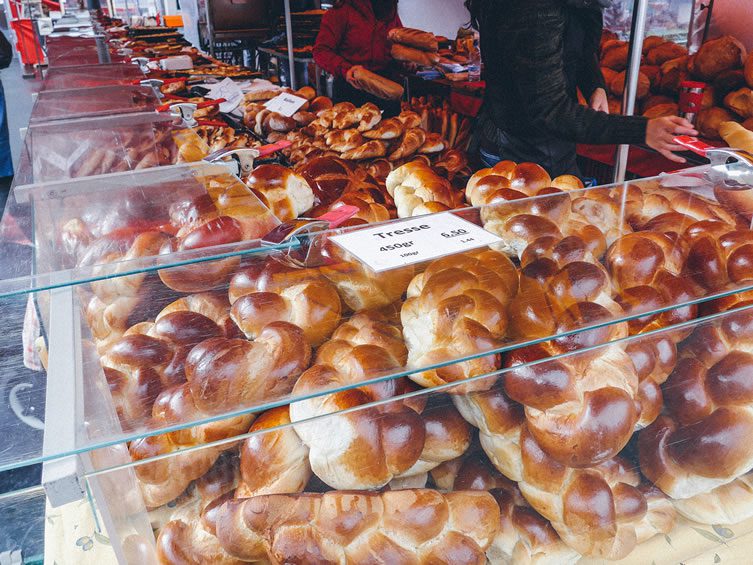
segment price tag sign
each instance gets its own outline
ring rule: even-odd
[[[304,98],[287,93],[283,93],[265,103],[265,107],[269,110],[284,115],[282,116],[291,117],[308,101]]]
[[[206,96],[207,98],[214,99],[224,98],[226,102],[221,103],[218,110],[223,113],[230,113],[244,100],[244,95],[239,86],[231,78],[226,78],[219,83],[212,86]]]
[[[375,272],[382,272],[404,266],[432,260],[448,255],[459,253],[501,242],[501,238],[451,213],[440,213],[361,230],[341,235],[329,237],[331,240],[364,263]]]

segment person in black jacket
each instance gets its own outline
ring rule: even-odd
[[[517,162],[529,161],[541,164],[554,176],[567,173],[577,174],[575,143],[604,144],[635,144],[644,142],[672,161],[683,162],[682,158],[671,152],[683,149],[672,141],[676,135],[697,135],[691,124],[681,117],[666,117],[649,120],[639,116],[609,115],[604,81],[598,63],[597,53],[602,27],[602,8],[612,0],[466,0],[466,5],[480,34],[486,84],[485,100],[479,120],[481,151]],[[589,107],[579,105],[577,97],[578,87],[589,102]]]

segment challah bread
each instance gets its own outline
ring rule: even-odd
[[[691,302],[698,294],[696,286],[682,273],[686,258],[682,243],[678,239],[659,232],[645,231],[625,235],[610,246],[605,261],[615,293],[615,298],[629,315],[661,310],[671,305]],[[692,320],[697,316],[697,306],[692,304],[687,306],[666,311],[653,315],[633,319],[629,322],[631,334],[642,333]]]
[[[424,143],[419,149],[419,153],[426,154],[431,154],[438,153],[444,150],[446,146],[445,142],[442,138],[440,134],[433,133],[429,133],[426,137],[426,141]]]
[[[351,310],[357,312],[362,310],[382,308],[393,304],[402,298],[415,274],[414,266],[401,267],[388,271],[376,273],[370,269],[357,259],[332,243],[328,243],[325,248],[325,254],[331,259],[331,263],[324,265],[320,268],[322,274],[335,284],[343,302]]]
[[[358,132],[365,132],[370,130],[377,126],[381,121],[382,117],[381,110],[373,103],[368,102],[356,110],[356,113],[359,120],[357,128]]]
[[[390,41],[425,51],[434,52],[438,51],[438,42],[436,36],[429,32],[411,28],[400,27],[390,30],[388,37]]]
[[[406,130],[417,128],[421,127],[422,123],[421,117],[416,112],[409,110],[404,110],[396,117],[403,125]]]
[[[316,475],[332,488],[380,488],[396,478],[411,477],[425,473],[443,461],[456,458],[466,450],[470,442],[470,435],[467,425],[455,411],[424,410],[421,402],[414,403],[397,401],[344,414],[333,414],[371,402],[389,399],[408,391],[409,383],[404,379],[396,379],[292,403],[290,411],[296,432],[310,450],[311,467]],[[405,365],[406,351],[399,328],[378,312],[361,312],[337,329],[331,340],[319,349],[315,364],[301,376],[294,389],[294,394],[299,397],[334,388],[351,387],[356,384],[401,368]],[[306,422],[310,418],[332,413],[328,418]],[[370,461],[364,468],[352,462]],[[339,440],[333,444],[332,437]]]
[[[271,495],[231,501],[225,504],[217,521],[217,535],[224,549],[231,555],[244,561],[307,562],[318,561],[343,565],[350,563],[364,563],[377,557],[390,562],[407,562],[427,565],[437,563],[477,564],[485,561],[484,553],[499,530],[499,509],[491,494],[480,491],[466,491],[443,494],[426,489],[377,492],[332,492],[323,494]]]
[[[344,152],[352,150],[363,145],[365,141],[362,135],[356,129],[352,129],[348,130],[337,130],[331,131],[325,135],[325,140],[328,146],[335,151],[340,152]]]
[[[401,312],[401,318],[408,351],[408,366],[417,369],[498,348],[507,333],[507,307],[518,290],[518,276],[516,268],[508,258],[497,252],[488,249],[443,258],[435,261],[411,281]],[[498,355],[490,355],[441,368],[415,372],[409,377],[420,385],[426,387],[441,385],[494,371],[499,368]]]
[[[233,304],[231,312],[232,318],[247,337],[252,340],[256,339],[267,325],[276,321],[288,322],[302,329],[308,342],[315,347],[324,342],[339,324],[341,317],[341,302],[335,286],[320,274],[316,279],[286,287],[278,292],[256,292],[239,297]]]
[[[581,468],[567,467],[551,458],[543,451],[527,428],[522,408],[507,397],[498,386],[487,391],[452,397],[464,418],[479,427],[482,446],[496,467],[506,476],[516,482],[528,503],[550,523],[564,542],[580,554],[606,559],[616,560],[625,557],[640,543],[656,534],[669,532],[674,522],[674,510],[670,502],[656,489],[640,485],[640,475],[619,458],[609,459],[597,465]]]
[[[168,306],[158,315],[154,323],[141,323],[129,328],[122,337],[114,342],[100,359],[121,425],[127,430],[137,429],[152,412],[152,406],[160,391],[185,382],[185,361],[191,349],[200,342],[212,338],[238,336],[238,330],[229,318],[227,301],[217,295],[203,293],[182,298]]]
[[[685,232],[684,237],[688,244],[687,256],[685,268],[687,274],[704,290],[713,292],[732,287],[739,287],[753,279],[753,268],[750,263],[753,258],[753,231],[746,229],[736,229],[722,222],[716,221],[707,221],[691,224]]]
[[[398,217],[404,218],[427,213],[447,210],[457,207],[460,203],[460,193],[454,191],[450,182],[436,174],[429,166],[419,161],[415,161],[402,166],[392,171],[387,177],[386,186],[389,193],[393,198],[397,207]]]
[[[387,152],[387,146],[383,141],[377,140],[371,140],[356,148],[342,153],[341,157],[344,159],[357,161],[359,160],[374,159],[386,156]]]
[[[717,524],[735,524],[745,521],[753,516],[753,486],[751,473],[747,473],[731,482],[715,488],[711,491],[695,495],[689,498],[672,500],[674,506],[679,514],[695,522],[712,525]]]
[[[185,374],[198,409],[211,414],[232,410],[255,403],[281,398],[290,393],[295,381],[308,365],[310,358],[310,348],[302,330],[297,326],[284,322],[272,322],[265,327],[254,342],[238,339],[217,338],[204,341],[192,349],[186,361]]]
[[[221,547],[215,535],[215,520],[217,510],[231,497],[237,481],[237,460],[223,455],[207,473],[196,481],[187,502],[179,500],[169,522],[160,527],[156,545],[158,564],[163,565],[200,565],[206,563],[217,563],[221,565],[241,565],[238,560],[229,556]]]
[[[245,182],[251,189],[281,222],[293,220],[304,214],[314,206],[314,193],[305,179],[288,168],[274,164],[257,166]]]
[[[515,483],[501,474],[491,463],[478,444],[474,443],[460,458],[444,463],[431,472],[434,481],[440,489],[449,491],[480,490],[488,491],[495,497],[501,513],[501,526],[491,546],[487,551],[487,557],[491,563],[505,563],[546,565],[575,564],[581,556],[562,542],[559,536],[548,521],[535,511],[527,502]]]
[[[150,278],[147,273],[140,273],[124,276],[117,276],[128,269],[128,262],[144,257],[156,256],[169,237],[165,234],[155,231],[149,231],[123,239],[107,236],[89,244],[78,264],[82,266],[91,266],[95,277],[100,273],[114,274],[92,282],[90,286],[94,296],[90,298],[86,306],[85,314],[94,339],[100,352],[104,351],[127,330],[130,317],[144,302],[144,286],[149,284]]]
[[[152,509],[164,505],[178,497],[192,482],[205,474],[217,460],[223,450],[233,448],[229,445],[191,449],[212,442],[231,438],[246,432],[254,415],[242,415],[163,434],[136,439],[128,447],[133,461],[140,461],[163,455],[173,455],[136,465],[134,470],[139,481],[146,506]],[[152,425],[159,427],[173,426],[192,421],[209,418],[210,414],[199,409],[188,385],[184,384],[166,390],[157,397],[152,410]]]
[[[177,202],[170,209],[171,221],[178,233],[161,247],[160,253],[166,254],[258,239],[272,230],[279,222],[248,187],[236,180],[222,176],[209,180],[206,195]],[[158,274],[165,285],[180,292],[200,292],[213,289],[227,282],[230,275],[238,266],[240,259],[235,257],[203,262],[200,269],[192,264],[161,269]]]
[[[389,154],[388,159],[391,161],[396,161],[407,158],[414,154],[423,146],[426,141],[426,132],[422,129],[415,128],[411,129],[406,129],[406,130],[398,146]]]
[[[243,441],[240,448],[240,481],[235,492],[235,498],[245,498],[266,494],[282,494],[302,492],[312,475],[309,463],[308,450],[290,425],[289,407],[283,406],[265,412],[254,422],[249,431],[252,435]]]
[[[363,136],[368,139],[390,140],[398,138],[404,133],[404,126],[400,120],[396,118],[389,118],[380,123],[374,128],[363,133]]]
[[[717,321],[699,326],[681,348],[677,367],[663,387],[666,414],[640,434],[638,443],[642,473],[675,500],[691,498],[732,482],[753,469],[753,447],[747,437],[753,427],[750,386],[747,376],[753,350],[753,318],[748,308],[729,314]]]

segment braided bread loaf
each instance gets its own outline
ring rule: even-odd
[[[231,317],[249,339],[256,339],[267,325],[276,321],[284,321],[295,325],[302,329],[308,342],[315,347],[324,342],[340,323],[342,310],[341,301],[335,286],[316,269],[295,269],[273,255],[262,261],[256,261],[233,276],[228,290],[232,302]]]
[[[284,166],[275,164],[257,166],[245,180],[247,185],[281,222],[290,221],[303,215],[313,207],[315,202],[313,190],[306,179]]]
[[[269,233],[279,222],[249,189],[232,176],[216,176],[207,180],[207,193],[194,199],[180,201],[171,206],[170,214],[172,223],[177,230],[176,235],[163,245],[160,252],[165,254],[257,239]],[[239,265],[240,257],[232,257],[202,263],[200,269],[194,264],[159,270],[160,277],[165,285],[180,292],[202,292],[226,283],[230,275]]]
[[[476,564],[484,562],[486,550],[499,530],[499,509],[493,497],[487,492],[470,491],[441,494],[433,490],[416,489],[380,493],[366,492],[333,492],[322,494],[271,495],[227,502],[222,508],[217,520],[217,535],[224,549],[231,555],[244,561],[259,562],[269,561],[285,563],[364,563],[375,560],[393,563],[439,563]]]
[[[494,497],[500,509],[501,519],[500,529],[487,553],[490,563],[504,563],[548,565],[573,564],[580,560],[580,555],[563,543],[559,536],[548,521],[535,511],[526,501],[516,484],[502,475],[490,462],[475,442],[464,455],[457,459],[445,463],[439,468],[432,471],[432,476],[439,487],[448,491],[479,490],[489,491]]]
[[[382,382],[296,402],[291,405],[290,414],[297,434],[309,448],[311,465],[316,475],[333,488],[379,488],[396,478],[421,475],[443,461],[457,457],[467,448],[470,440],[468,427],[455,411],[428,411],[423,415],[423,402],[398,401],[309,422],[309,418],[330,414],[403,394],[410,389],[407,379],[392,379]],[[319,349],[315,364],[302,375],[294,387],[295,396],[302,397],[335,388],[347,387],[404,367],[406,351],[399,328],[381,313],[363,312],[357,314],[335,332],[332,339]]]
[[[394,198],[398,213],[398,217],[403,218],[424,214],[445,211],[460,206],[462,194],[454,191],[450,182],[441,177],[422,161],[413,161],[394,170],[387,177],[386,184],[389,194]]]
[[[185,361],[191,349],[205,339],[237,336],[238,330],[228,316],[229,305],[222,297],[208,293],[183,297],[167,306],[158,316],[154,323],[145,322],[132,327],[119,339],[112,344],[100,359],[121,424],[126,430],[138,428],[151,413],[152,406],[160,392],[174,385],[185,383]]]
[[[134,461],[141,461],[161,455],[174,454],[171,456],[135,466],[136,475],[140,482],[145,503],[148,508],[159,507],[177,498],[195,480],[207,473],[223,451],[233,446],[205,447],[184,452],[186,449],[233,437],[246,432],[254,415],[242,415],[163,434],[137,439],[130,444],[129,451]],[[184,384],[166,390],[159,395],[154,403],[151,424],[159,428],[207,418],[211,415],[199,409],[188,386]]]
[[[544,452],[528,428],[522,407],[510,400],[498,386],[484,392],[453,396],[456,405],[467,420],[479,427],[481,444],[495,466],[507,477],[515,481],[529,504],[550,522],[564,542],[580,554],[609,559],[620,559],[629,554],[636,545],[658,533],[670,531],[674,521],[674,510],[668,500],[656,489],[641,486],[639,474],[631,469],[619,458],[608,459],[596,465],[579,468],[564,466]],[[602,421],[617,415],[604,413]]]
[[[254,423],[248,432],[256,434],[243,441],[240,450],[240,483],[235,493],[235,498],[245,498],[265,494],[281,494],[302,492],[311,477],[311,469],[309,464],[308,449],[302,442],[290,425],[289,407],[279,407],[263,413]]]
[[[413,368],[421,368],[494,349],[500,346],[507,332],[507,306],[518,290],[518,276],[516,268],[508,258],[498,252],[487,249],[439,259],[430,264],[425,271],[414,278],[408,289],[408,297],[402,307],[401,316],[408,352],[408,365]],[[441,368],[417,372],[409,377],[422,386],[429,387],[454,382],[499,369],[498,355],[489,355]]]
[[[208,563],[223,565],[240,565],[240,561],[229,556],[221,546],[216,536],[215,524],[218,511],[226,501],[231,499],[237,480],[237,462],[234,458],[225,456],[219,459],[205,475],[195,481],[189,500],[181,504],[179,500],[176,510],[170,515],[170,521],[160,528],[157,544],[157,560],[162,565],[202,565]]]
[[[639,452],[642,472],[673,499],[685,499],[709,492],[742,476],[753,469],[753,447],[747,436],[753,431],[752,396],[749,376],[753,363],[753,315],[747,309],[731,313],[717,321],[699,326],[682,346],[680,361],[663,388],[666,414],[639,435]]]

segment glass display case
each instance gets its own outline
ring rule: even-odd
[[[30,119],[30,124],[55,121],[155,111],[162,104],[156,90],[150,86],[130,85],[118,85],[66,90],[51,90],[38,93],[34,102]]]
[[[55,32],[46,38],[45,49],[49,68],[74,66],[108,64],[122,61],[122,57],[117,61],[111,58],[106,37],[95,33],[90,29],[84,32],[77,31]]]
[[[750,168],[724,159],[717,164],[626,184],[570,191],[545,190],[525,199],[504,188],[489,205],[379,224],[338,227],[297,219],[282,222],[270,212],[272,188],[242,183],[219,164],[180,165],[16,187],[11,210],[3,220],[5,277],[0,286],[4,312],[14,312],[3,338],[3,370],[12,375],[28,366],[45,371],[23,391],[45,395],[44,434],[1,453],[0,471],[44,463],[42,481],[51,507],[87,497],[118,558],[122,563],[177,562],[186,555],[201,562],[261,561],[308,562],[313,553],[336,562],[362,562],[368,554],[418,557],[419,561],[501,562],[538,555],[559,563],[605,559],[682,561],[749,533],[753,504],[746,499],[753,455],[748,453],[750,327],[753,289]],[[341,244],[344,236],[359,235],[384,242],[378,252],[401,257],[394,269],[374,270]],[[421,231],[440,227],[449,215],[464,228],[438,229],[430,258],[413,255]],[[480,247],[469,240],[478,227],[497,237]],[[469,189],[469,196],[494,188],[489,179]],[[468,240],[463,251],[447,252],[454,237]]]
[[[130,85],[147,77],[137,65],[122,63],[73,66],[50,68],[45,74],[45,79],[39,91],[88,88],[100,86]]]

